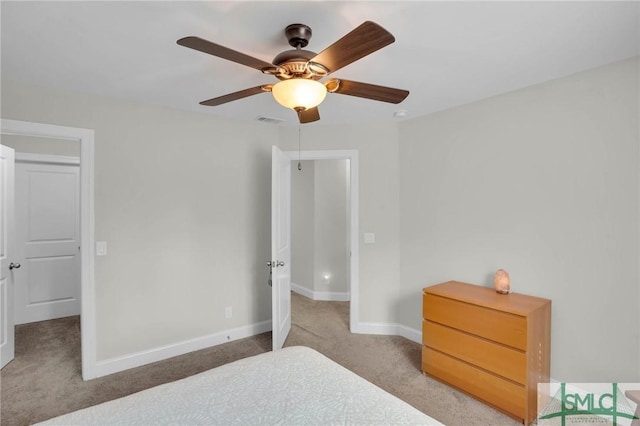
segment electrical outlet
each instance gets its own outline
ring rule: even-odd
[[[232,318],[232,307],[226,307],[225,310],[225,318],[228,319]]]
[[[322,278],[322,280],[323,284],[328,285],[332,284],[331,283],[331,274],[329,273],[323,273]]]

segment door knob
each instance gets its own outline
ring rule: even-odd
[[[15,263],[11,262],[9,266],[9,270],[18,269],[22,266],[21,265],[20,263]]]
[[[276,267],[280,267],[285,265],[284,261],[277,261],[275,265]]]

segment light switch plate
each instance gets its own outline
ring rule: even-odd
[[[364,243],[367,244],[375,244],[376,240],[375,239],[375,233],[364,233]]]
[[[101,242],[96,242],[96,255],[99,256],[105,256],[107,253],[107,243],[104,241],[99,241]]]

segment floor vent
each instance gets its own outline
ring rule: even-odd
[[[256,118],[257,121],[269,124],[279,124],[285,121],[282,119],[270,117],[262,116],[260,116]]]

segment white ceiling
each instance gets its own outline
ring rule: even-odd
[[[269,62],[281,51],[290,49],[283,32],[288,23],[305,23],[314,31],[308,50],[319,52],[366,20],[378,22],[395,36],[396,42],[336,72],[335,77],[410,90],[411,94],[402,104],[395,105],[331,93],[320,107],[321,121],[310,125],[392,120],[394,111],[408,110],[407,118],[438,111],[640,54],[640,2],[366,2],[306,1],[282,2],[261,1],[203,2],[165,1],[1,2],[1,69],[3,81],[20,80],[36,84],[229,117],[252,120],[262,116],[284,119],[287,124],[297,124],[295,113],[278,105],[267,92],[217,107],[202,107],[197,102],[276,80],[253,69],[176,45],[176,40],[192,34]]]

